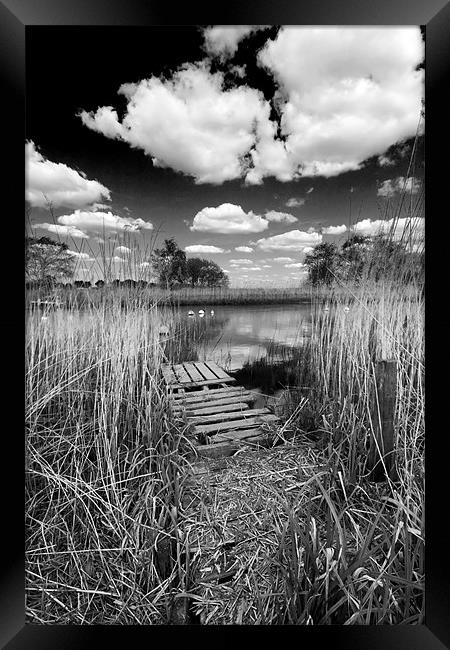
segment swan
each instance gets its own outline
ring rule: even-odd
[[[211,310],[210,312],[211,316],[214,316],[214,312],[215,314],[214,310]]]
[[[188,316],[193,316],[195,315],[193,310],[189,310],[188,312]]]
[[[204,316],[205,315],[205,311],[202,309],[200,309],[198,313],[199,313],[200,316]]]

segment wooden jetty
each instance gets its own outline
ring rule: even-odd
[[[191,438],[198,455],[213,458],[232,455],[243,444],[252,446],[268,446],[270,442],[270,433],[267,427],[268,423],[274,424],[279,419],[267,408],[251,408],[258,394],[236,384],[236,380],[214,362],[209,360],[203,362],[193,361],[180,364],[163,364],[162,369],[163,378],[168,387],[172,408],[175,414],[190,425]]]

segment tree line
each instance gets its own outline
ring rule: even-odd
[[[187,258],[186,253],[179,247],[174,238],[164,239],[164,245],[151,254],[150,269],[154,280],[148,281],[141,279],[136,280],[130,278],[123,280],[115,279],[108,283],[112,286],[143,288],[150,286],[158,286],[170,289],[174,289],[188,286],[195,287],[225,287],[229,285],[229,279],[221,267],[213,261],[197,257]],[[76,258],[65,243],[55,241],[48,237],[35,238],[27,237],[25,244],[26,284],[28,288],[52,285],[68,287],[86,288],[92,286],[90,281],[73,280],[76,269]],[[94,286],[101,287],[105,285],[105,280],[98,280]]]

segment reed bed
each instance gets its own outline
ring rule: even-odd
[[[26,618],[30,623],[115,624],[165,623],[170,619],[171,595],[178,584],[178,568],[167,551],[175,539],[177,506],[183,489],[182,457],[189,445],[182,431],[169,418],[166,395],[158,376],[161,354],[158,337],[160,318],[157,308],[143,310],[135,302],[125,312],[119,303],[103,308],[90,308],[81,314],[75,310],[30,314],[27,319],[26,376],[26,531]]]

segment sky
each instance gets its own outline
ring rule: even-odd
[[[317,244],[326,240],[341,245],[352,233],[373,234],[387,224],[404,187],[413,201],[420,201],[424,172],[422,102],[424,94],[424,37],[419,27],[382,27],[236,26],[101,28],[91,27],[33,27],[27,30],[26,169],[26,224],[29,232],[67,242],[76,262],[76,277],[93,281],[103,276],[98,256],[106,257],[113,276],[151,278],[150,251],[172,236],[187,255],[215,260],[229,275],[231,286],[282,286],[301,282],[306,277],[305,256]],[[420,129],[414,168],[409,167],[416,130]]]

